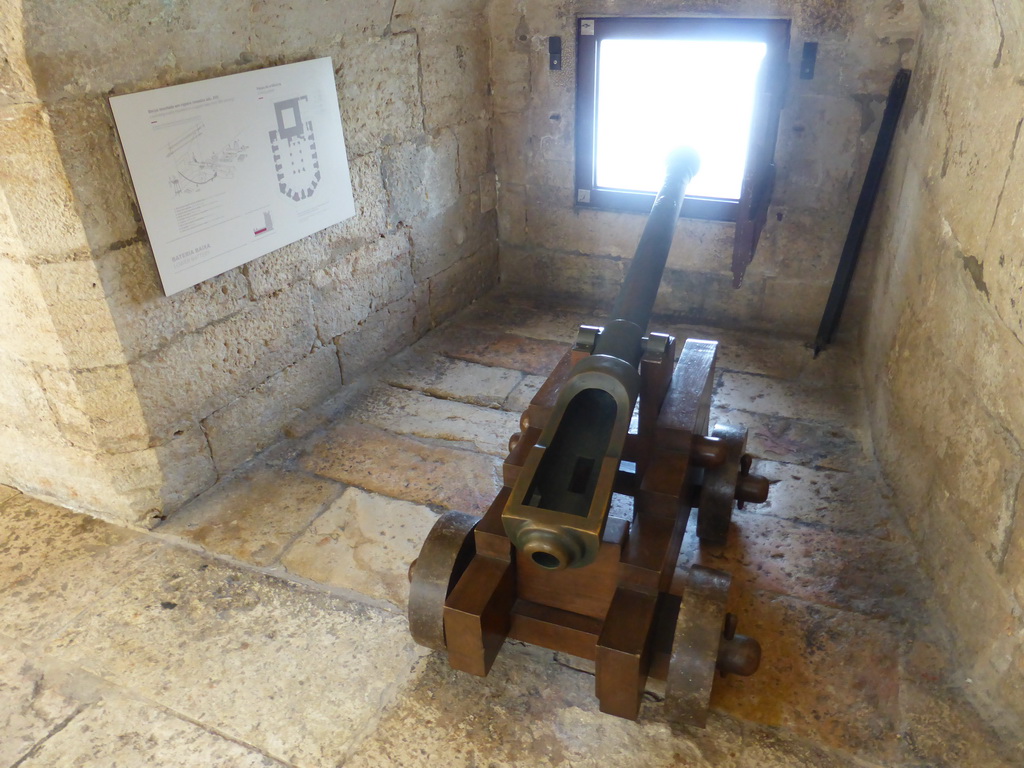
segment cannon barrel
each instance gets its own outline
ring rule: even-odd
[[[638,333],[635,342],[624,343],[619,337],[603,334],[594,351],[598,354],[608,354],[630,362],[635,368],[642,354],[641,341],[647,328],[661,280],[687,186],[699,169],[699,157],[691,148],[682,148],[673,152],[668,161],[666,178],[656,198],[624,281],[610,314],[606,329],[617,323],[627,322],[637,327]]]
[[[503,527],[515,546],[543,568],[556,569],[587,566],[597,557],[630,420],[639,390],[639,364],[643,354],[643,341],[664,269],[687,184],[697,172],[700,162],[694,150],[680,149],[670,156],[665,182],[657,196],[627,275],[606,323],[597,337],[592,354],[578,361],[562,388],[548,423],[529,452],[502,514]]]

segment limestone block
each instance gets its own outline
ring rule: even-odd
[[[498,192],[497,187],[497,175],[493,172],[489,172],[478,176],[478,186],[480,202],[480,212],[486,213],[496,209]]]
[[[927,502],[932,496],[937,483],[934,462],[917,437],[920,427],[904,413],[895,407],[888,396],[877,397],[871,412],[871,424],[873,440],[887,485],[892,489],[894,500],[911,530],[918,533],[921,526],[921,515],[928,514],[929,508]]]
[[[20,431],[32,432],[43,440],[55,441],[60,439],[60,433],[48,403],[46,393],[38,375],[31,365],[0,350],[0,423]]]
[[[860,761],[850,756],[845,750],[829,749],[817,743],[793,735],[787,730],[761,726],[755,726],[745,733],[742,748],[739,753],[736,768],[812,768],[856,768]]]
[[[0,349],[23,360],[58,366],[67,365],[63,340],[58,333],[51,316],[46,294],[37,269],[29,265],[14,262],[0,256],[0,326],[5,330],[0,342]]]
[[[922,12],[919,3],[907,3],[895,4],[876,0],[865,5],[863,11],[854,17],[853,35],[870,35],[880,40],[890,39],[894,41],[901,38],[915,38],[920,34],[923,21]]]
[[[1003,571],[1010,590],[1019,604],[1024,605],[1024,486],[1019,486],[1016,490],[1016,499],[1014,511],[1014,523],[1009,533],[1007,550],[1003,565]]]
[[[731,273],[731,257],[735,236],[735,227],[732,223],[695,219],[681,218],[677,224],[665,268],[696,271],[720,274]],[[633,247],[633,256],[641,235],[637,233]],[[634,234],[631,226],[630,235]]]
[[[820,470],[793,463],[773,462],[757,459],[752,471],[769,479],[771,486],[768,501],[755,507],[757,514],[775,516],[842,534],[870,535],[885,540],[899,539],[894,533],[893,508],[881,491],[873,471],[868,473],[849,473]]]
[[[125,350],[117,330],[97,263],[89,258],[68,262],[41,265],[36,268],[40,290],[46,301],[50,318],[63,350],[67,365],[76,368],[124,364]]]
[[[827,0],[823,2],[816,0],[792,0],[792,12],[796,14],[796,24],[803,35],[810,37],[815,36],[828,39],[845,39],[853,28],[855,15],[847,0]]]
[[[760,459],[782,462],[792,462],[795,456],[804,456],[803,463],[820,469],[844,472],[865,472],[868,459],[864,437],[859,431],[838,425],[742,411],[736,411],[713,402],[711,410],[711,421],[742,425],[748,429],[748,452]]]
[[[64,171],[71,186],[76,210],[91,248],[95,251],[138,238],[140,227],[135,200],[106,98],[100,94],[56,100],[48,106],[51,127]]]
[[[0,747],[0,761],[7,765],[15,765],[65,720],[75,714],[79,702],[61,693],[57,687],[29,656],[15,648],[0,647],[0,677],[4,682],[0,697],[0,725],[5,735]]]
[[[951,497],[962,512],[964,525],[993,564],[998,565],[1005,550],[1009,527],[1012,522],[1014,497],[1021,473],[1019,446],[1006,428],[1012,424],[992,415],[992,404],[1000,402],[996,397],[990,402],[980,401],[978,396],[989,394],[987,386],[979,387],[979,381],[987,377],[973,375],[986,370],[982,363],[987,354],[977,357],[968,350],[968,338],[950,338],[943,333],[946,320],[933,320],[930,313],[926,316],[908,314],[903,321],[888,367],[888,394],[895,416],[917,433],[930,436],[914,453],[918,460],[935,466],[936,485]],[[949,372],[944,376],[921,376],[920,371],[938,365]],[[945,314],[958,305],[939,304],[935,314]],[[960,373],[959,365],[976,366],[969,378]],[[956,418],[936,419],[931,415],[937,412],[955,414]]]
[[[870,103],[876,108],[877,116],[871,123],[877,129],[886,97],[895,73],[901,67],[913,68],[915,61],[915,33],[897,32],[896,36],[878,36],[877,31],[873,30],[865,35],[854,35],[847,44],[849,51],[847,66],[847,88],[862,98],[865,107]]]
[[[242,269],[249,283],[252,295],[262,297],[283,289],[309,276],[317,269],[344,258],[357,249],[369,245],[388,234],[386,221],[387,199],[383,186],[379,153],[374,153],[349,159],[356,213],[353,217],[249,262]]]
[[[779,128],[778,161],[779,172],[773,197],[774,203],[826,211],[835,210],[850,211],[853,198],[859,191],[863,175],[860,163],[868,157],[878,128],[863,137],[867,146],[862,146],[862,114],[860,106],[851,97],[804,94],[794,98],[792,107],[783,111]]]
[[[474,193],[462,197],[451,207],[439,214],[419,222],[411,233],[413,244],[412,263],[414,277],[418,282],[431,277],[475,253],[488,244],[493,243],[496,237],[496,215],[479,215],[480,204],[479,199]]]
[[[1013,270],[1003,271],[999,266],[999,260],[991,259],[979,264],[955,245],[947,233],[938,247],[922,237],[909,246],[924,253],[940,253],[941,257],[928,259],[934,270],[915,299],[915,307],[921,305],[920,331],[929,335],[917,343],[925,343],[955,371],[970,371],[971,386],[984,403],[984,407],[1000,420],[1019,443],[1024,439],[1024,402],[1013,394],[1016,382],[1024,373],[1024,358],[1019,353],[1021,333],[1000,311],[1001,299],[1016,302],[1010,295],[1020,291],[1010,284],[1015,279]]]
[[[85,260],[40,266],[39,274],[49,302],[54,323],[62,337],[71,363],[81,367],[99,364],[115,365],[150,351],[164,342],[180,334],[193,332],[210,323],[224,318],[248,306],[245,282],[237,271],[207,281],[170,297],[163,296],[149,249],[144,245],[139,244],[105,254],[96,261]]]
[[[958,501],[959,512],[970,535],[994,566],[999,566],[1005,552],[1013,518],[1016,492],[1022,476],[1021,456],[1017,447],[1008,441],[998,422],[988,417],[984,410],[969,400],[966,392],[954,392],[949,400],[940,394],[933,402],[936,406],[948,408],[947,413],[956,413],[958,424],[950,430],[938,425],[933,434],[943,448],[934,459],[940,487]]]
[[[942,98],[952,104],[978,104],[980,109],[943,109],[935,116],[943,125],[926,139],[939,158],[938,178],[933,187],[938,207],[961,251],[985,260],[995,219],[1004,205],[1009,205],[1002,220],[1001,230],[1019,242],[1020,235],[1012,235],[1014,217],[1019,216],[1021,197],[1013,182],[1019,183],[1020,171],[1013,161],[1020,153],[1018,128],[1021,115],[1012,98],[1004,97],[1019,85],[997,78],[979,40],[979,49],[960,48],[955,55],[965,58],[984,74],[984,81],[967,76],[944,79]],[[982,102],[978,100],[985,94],[992,94]],[[982,63],[975,60],[980,56],[986,57]],[[979,82],[986,82],[984,87],[979,89]],[[992,261],[999,257],[993,251]]]
[[[508,454],[508,437],[518,430],[518,414],[468,404],[452,400],[443,399],[404,389],[381,385],[371,389],[352,402],[349,414],[351,418],[389,431],[421,438],[443,440],[457,444],[461,447],[503,458]]]
[[[0,485],[0,506],[8,500],[17,496],[21,493],[19,490],[10,486],[4,485]]]
[[[143,412],[153,434],[163,436],[175,430],[182,421],[205,417],[301,357],[316,341],[308,286],[301,284],[292,289],[270,297],[221,321],[210,324],[198,332],[181,336],[130,364],[131,374],[136,383]]]
[[[1024,283],[1024,241],[1019,224],[1020,211],[1024,210],[1024,165],[1020,160],[1020,145],[1015,153],[1011,153],[1002,184],[998,193],[991,187],[997,203],[992,220],[992,227],[984,253],[975,255],[982,263],[982,281],[988,292],[988,297],[1003,323],[1018,341],[1024,341],[1024,303],[1020,299],[1019,286]],[[991,195],[984,196],[991,201]]]
[[[151,445],[150,429],[143,412],[135,382],[127,365],[123,364],[70,371],[64,369],[40,368],[39,374],[49,405],[64,437],[77,447],[109,452],[143,450]]]
[[[960,691],[903,681],[901,685],[901,701],[905,715],[901,735],[906,751],[921,765],[982,765],[1001,766],[1014,764],[1013,757],[999,749],[997,742],[991,738],[991,719],[983,718],[962,698]]]
[[[93,451],[81,450],[62,441],[50,441],[35,431],[27,431],[0,423],[0,480],[40,499],[52,500],[77,509],[93,509],[91,504],[94,500],[99,506],[120,501],[111,499],[109,479],[97,468]]]
[[[74,622],[52,647],[68,663],[82,666],[152,702],[233,741],[247,744],[290,765],[338,765],[402,687],[419,654],[409,637],[403,617],[299,587],[268,576],[255,576],[176,548],[166,548],[136,573],[121,577],[118,585]]]
[[[453,336],[458,337],[467,331],[487,334],[512,334],[533,339],[548,340],[567,344],[574,340],[580,323],[599,323],[607,319],[599,309],[588,310],[578,305],[571,305],[566,308],[555,305],[544,297],[533,299],[502,294],[493,301],[477,302],[468,307],[453,319],[445,330],[424,341],[420,348],[431,346],[433,342],[440,342],[439,346],[446,346],[445,339]]]
[[[216,478],[205,440],[196,428],[164,446],[122,454],[97,454],[95,450],[42,439],[33,434],[0,426],[0,478],[37,498],[55,503],[124,525],[148,527],[157,524],[164,508],[170,509],[210,486]],[[161,462],[166,462],[166,475]]]
[[[199,425],[193,424],[180,428],[171,439],[160,445],[140,451],[99,456],[99,463],[115,492],[113,499],[103,500],[89,499],[86,507],[92,514],[130,525],[151,528],[203,491],[213,485],[217,477],[206,438]]]
[[[706,320],[705,308],[707,303],[706,298],[711,283],[716,277],[710,274],[687,270],[667,268],[663,274],[653,311],[660,317],[672,318],[678,322],[700,323]],[[715,311],[712,306],[708,311]]]
[[[458,168],[458,144],[453,132],[446,131],[431,139],[421,139],[385,148],[382,154],[384,180],[389,200],[389,226],[396,226],[401,222],[408,224],[419,218],[439,213],[454,204],[459,195]]]
[[[257,467],[222,481],[187,505],[159,527],[159,533],[182,538],[199,546],[208,552],[224,555],[239,561],[262,567],[274,563],[293,540],[307,528],[312,520],[340,495],[345,487],[330,480],[295,471],[271,469],[264,466]]]
[[[1024,716],[1017,692],[1024,677],[1024,645],[1018,642],[1011,662],[1003,667],[990,684],[994,694],[984,705],[985,720],[999,729],[1004,738],[1004,743],[1014,744],[1020,735],[1020,725]],[[1020,637],[1019,629],[1016,637]]]
[[[495,159],[495,168],[501,185],[525,185],[527,180],[527,171],[528,161],[532,153],[532,140],[521,114],[517,113],[500,113],[496,110],[492,123],[493,147]]]
[[[848,217],[816,209],[791,208],[783,206],[773,207],[769,212],[768,222],[761,235],[753,261],[748,267],[748,273],[793,279],[811,279],[822,282],[830,282],[834,277],[836,265],[843,248],[849,224]],[[728,244],[723,241],[719,255],[719,264],[726,270],[730,268],[732,241],[732,226],[727,224]]]
[[[618,258],[632,258],[646,221],[644,214],[578,209],[573,208],[574,193],[571,188],[546,188],[528,187],[526,218],[529,232],[529,240],[555,250]]]
[[[791,87],[800,92],[834,96],[842,96],[850,93],[850,88],[843,78],[850,78],[857,67],[857,54],[848,40],[823,40],[812,37],[805,38],[799,30],[795,30],[790,45],[790,51],[802,51],[802,47],[805,42],[818,42],[814,78],[810,80],[791,81]],[[889,72],[889,83],[886,83],[883,93],[887,93],[894,71]]]
[[[693,729],[684,733],[673,732],[662,715],[663,705],[644,702],[643,714],[636,723],[601,714],[595,705],[593,675],[570,668],[577,660],[552,662],[550,651],[511,643],[502,649],[488,678],[478,678],[453,671],[441,655],[432,656],[393,708],[387,712],[373,734],[360,743],[347,762],[353,768],[374,768],[382,764],[427,768],[441,760],[457,766],[472,766],[482,754],[493,768],[532,765],[592,767],[607,763],[626,768],[663,768],[681,764],[697,768],[736,768],[737,745],[745,741],[737,723],[713,713],[707,730]],[[793,763],[788,765],[841,768],[834,763]],[[539,744],[554,745],[549,751],[538,753]],[[473,727],[487,721],[487,727]]]
[[[843,611],[768,592],[745,590],[735,608],[745,628],[761,642],[765,658],[777,659],[775,664],[761,668],[758,674],[742,680],[739,685],[723,686],[716,693],[716,708],[737,718],[770,726],[780,726],[804,738],[865,757],[872,755],[874,762],[889,763],[884,757],[897,744],[895,732],[900,717],[898,676],[900,633],[891,624],[850,611]],[[743,766],[757,766],[754,759]]]
[[[628,259],[634,255],[647,220],[646,214],[573,208],[573,189],[547,187],[527,187],[526,213],[529,241],[557,250],[578,252],[584,254]],[[705,272],[729,273],[731,269],[731,255],[735,227],[731,223],[682,218],[677,225],[667,263],[669,267]]]
[[[516,413],[524,413],[528,408],[533,398],[539,390],[546,380],[546,376],[532,375],[526,375],[523,380],[510,395],[505,405],[506,409]]]
[[[532,186],[553,187],[571,190],[575,188],[575,162],[570,149],[570,153],[561,152],[559,146],[552,147],[552,141],[547,137],[535,137],[532,145],[535,150],[528,159],[527,185]]]
[[[458,324],[457,317],[443,332],[425,342],[423,348],[433,350],[450,358],[534,374],[547,376],[563,357],[570,344],[563,340],[552,340],[544,338],[533,338],[512,332],[496,332]]]
[[[417,40],[415,34],[396,34],[380,39],[365,39],[341,48],[336,61],[340,104],[347,145],[351,157],[367,154],[383,146],[407,141],[421,133],[423,109],[420,96]]]
[[[5,149],[0,158],[0,181],[11,217],[6,226],[13,224],[15,234],[5,234],[4,240],[18,242],[16,254],[25,259],[44,260],[64,258],[66,254],[88,248],[89,244],[76,208],[74,198],[63,163],[55,142],[48,114],[41,105],[24,104],[5,109],[4,119],[0,121],[0,143]]]
[[[210,72],[234,60],[246,49],[252,26],[248,6],[224,4],[212,5],[190,0],[169,5],[158,0],[142,0],[129,5],[107,2],[74,5],[75,25],[66,23],[71,7],[66,3],[30,3],[25,6],[25,32],[26,46],[40,96],[59,98],[75,92],[105,93],[121,84],[147,82],[146,88],[166,84],[152,81],[155,73],[169,69],[184,73],[227,74],[223,71]]]
[[[268,51],[321,51],[343,43],[381,37],[390,20],[391,8],[388,3],[378,0],[362,3],[325,3],[320,0],[302,0],[290,3],[287,7],[267,0],[257,0],[253,4],[252,19],[255,47]]]
[[[27,768],[41,768],[78,765],[145,765],[151,768],[170,768],[184,764],[201,765],[230,765],[239,768],[283,768],[284,764],[210,731],[197,724],[174,716],[159,708],[125,698],[108,697],[85,709],[45,743],[21,764]]]
[[[16,221],[7,198],[6,191],[3,186],[0,186],[0,253],[5,254],[7,258],[16,259],[25,259],[23,244],[17,229]]]
[[[710,555],[706,547],[702,550],[692,528],[685,538],[682,557],[687,561],[732,572],[737,587],[747,592],[757,589],[796,597],[816,606],[830,606],[880,618],[889,618],[902,615],[909,595],[921,596],[927,593],[923,578],[915,564],[908,562],[903,545],[873,537],[841,533],[827,528],[813,527],[764,514],[759,504],[754,510],[735,510],[736,537]],[[758,567],[746,571],[740,562],[756,562]],[[850,517],[856,516],[856,510],[847,510]],[[804,460],[806,455],[792,458]]]
[[[575,83],[571,88],[550,93],[534,93],[543,99],[544,108],[531,110],[527,116],[529,134],[534,137],[536,152],[532,170],[534,183],[565,187],[573,185],[573,165],[575,158]],[[545,166],[551,166],[553,170],[546,172],[557,181],[547,181],[540,174],[545,173]],[[562,168],[569,166],[568,175]]]
[[[388,601],[404,609],[407,605],[409,587],[408,570],[437,517],[430,508],[349,487],[310,527],[289,549],[281,562],[291,573],[318,583],[358,592],[373,598]]]
[[[761,375],[730,372],[721,372],[716,375],[714,394],[717,403],[736,409],[823,422],[835,422],[855,427],[861,420],[864,409],[858,382],[851,382],[846,386],[831,385],[822,387],[811,387],[805,381],[795,382],[778,381]]]
[[[424,127],[430,131],[457,124],[484,119],[489,115],[489,41],[480,31],[486,27],[483,15],[473,18],[459,19],[447,18],[438,22],[421,25],[419,32],[422,96],[424,105]]]
[[[394,4],[394,25],[399,26],[404,23],[415,23],[425,17],[434,16],[444,18],[477,16],[485,10],[488,4],[485,0],[397,0]]]
[[[360,324],[335,338],[341,360],[343,383],[350,383],[368,370],[380,364],[398,351],[412,343],[429,330],[431,326],[425,287],[421,288],[401,299],[383,307],[369,315]]]
[[[349,243],[340,241],[335,237],[337,225],[317,232],[307,237],[264,255],[242,266],[239,271],[246,277],[250,295],[261,299],[292,286],[308,277],[314,270],[328,263],[333,259],[342,257],[353,248]]]
[[[501,242],[524,247],[527,241],[526,222],[526,186],[499,183],[498,192],[498,233]]]
[[[0,552],[0,615],[6,636],[27,644],[44,643],[65,627],[71,618],[83,611],[138,567],[160,545],[136,533],[23,495],[7,502],[0,517]],[[41,706],[60,706],[59,699],[40,685]],[[40,683],[42,676],[25,670]],[[0,750],[9,744],[7,732]],[[5,707],[0,718],[12,712]]]
[[[623,260],[546,250],[536,247],[525,248],[506,246],[502,249],[501,268],[501,283],[514,293],[536,296],[540,290],[549,295],[570,297],[579,302],[587,302],[610,306],[620,287],[625,273]]]
[[[12,105],[28,102],[34,97],[33,77],[25,59],[21,0],[1,0],[0,5],[0,109]]]
[[[831,288],[831,278],[827,281],[818,281],[788,280],[780,278],[766,278],[764,282],[763,301],[758,318],[762,327],[777,329],[780,333],[809,335],[817,329]],[[748,289],[747,279],[740,291]],[[752,274],[749,280],[756,280],[756,274]]]
[[[338,391],[341,386],[341,374],[336,347],[330,345],[321,348],[269,378],[249,393],[245,394],[207,417],[202,423],[209,442],[213,460],[219,474],[224,474],[281,438],[285,427],[292,420]]]
[[[996,573],[984,550],[975,544],[962,522],[963,515],[958,501],[938,491],[929,499],[917,518],[916,538],[934,588],[935,596],[951,626],[958,628],[955,642],[963,660],[977,660],[987,655],[994,643],[1009,633],[1017,621],[1013,617],[1013,600]]]
[[[438,324],[452,315],[483,294],[497,283],[498,275],[497,245],[494,240],[483,243],[476,252],[435,275],[430,278],[429,285],[430,317],[433,324]]]
[[[489,408],[501,408],[523,378],[520,372],[451,359],[441,355],[423,352],[415,347],[396,357],[380,374],[383,381],[395,387],[422,392],[436,398],[454,400]]]
[[[313,305],[319,338],[326,343],[332,339],[355,328],[375,311],[407,295],[413,289],[414,283],[409,239],[405,231],[382,239],[373,240],[340,260],[313,274],[312,282]]]
[[[357,242],[378,237],[387,231],[387,196],[383,185],[381,156],[378,152],[348,158],[356,210],[356,215],[337,226],[337,235],[339,242],[332,244],[336,249],[347,241]]]
[[[394,498],[482,515],[500,487],[500,461],[493,457],[438,444],[430,444],[356,422],[340,421],[330,428],[328,439],[314,442],[300,458],[301,469]]]
[[[529,107],[531,98],[531,85],[530,58],[528,53],[499,43],[491,48],[492,106],[495,113],[521,113]]]
[[[458,170],[460,194],[464,195],[479,191],[479,176],[493,171],[493,156],[491,146],[491,134],[489,120],[476,120],[461,124],[453,128],[458,144]]]
[[[164,295],[152,253],[147,244],[139,243],[100,255],[94,262],[76,262],[42,268],[41,273],[54,296],[61,298],[61,323],[70,325],[75,313],[85,314],[97,288],[103,293],[106,310],[96,309],[96,325],[83,324],[72,337],[82,340],[83,350],[72,350],[80,359],[80,365],[95,365],[104,360],[99,353],[100,342],[107,343],[109,326],[113,326],[116,336],[112,355],[104,361],[110,364],[136,359],[180,335],[194,333],[204,327],[249,307],[246,279],[240,270],[233,270],[170,296]],[[89,334],[104,334],[101,340],[87,341]]]

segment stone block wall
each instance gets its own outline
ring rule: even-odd
[[[495,0],[490,4],[495,151],[498,178],[502,279],[511,289],[527,292],[543,289],[608,304],[613,297],[644,226],[645,215],[574,209],[575,24],[577,16],[717,15],[792,19],[790,92],[782,115],[776,159],[779,173],[768,224],[741,290],[731,288],[732,223],[680,220],[656,310],[688,321],[739,327],[758,327],[812,337],[817,328],[874,141],[890,82],[898,69],[911,63],[921,20],[916,0],[854,3],[843,0],[687,0],[672,2],[665,0]],[[800,55],[804,41],[819,42],[815,79],[799,80]],[[547,37],[558,35],[563,40],[563,70],[548,71]]]
[[[1024,738],[1024,363],[1024,235],[1020,224],[1024,203],[1024,79],[1024,8],[1018,3],[923,0],[925,24],[920,57],[865,253],[867,269],[860,276],[870,289],[870,313],[863,339],[864,367],[876,450],[907,520],[953,632],[961,665],[960,683],[992,721],[1018,740]]]
[[[77,2],[67,0],[0,0],[3,58],[0,71],[0,304],[0,482],[128,524],[150,526],[276,439],[289,423],[384,357],[402,348],[494,284],[497,278],[495,187],[490,119],[489,51],[483,2],[432,2],[381,0],[353,3],[301,0],[283,5],[260,0]],[[109,96],[322,56],[334,62],[358,214],[353,218],[171,297],[164,297],[108,108]]]

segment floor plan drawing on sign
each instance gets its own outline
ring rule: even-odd
[[[269,135],[274,157],[275,168],[280,192],[295,201],[307,199],[313,195],[320,181],[321,176],[312,121],[303,121],[299,103],[306,100],[306,95],[274,103],[277,126]]]

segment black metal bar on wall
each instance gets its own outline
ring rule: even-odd
[[[831,341],[836,331],[849,291],[860,252],[893,142],[900,114],[907,95],[911,74],[911,70],[901,69],[895,77],[891,86],[878,135],[859,198],[855,209],[836,273],[814,344],[814,356],[818,355]]]

